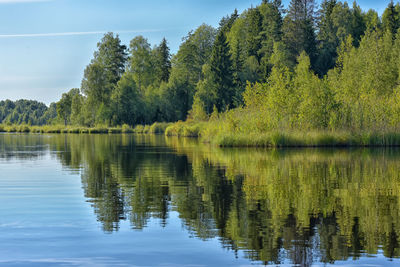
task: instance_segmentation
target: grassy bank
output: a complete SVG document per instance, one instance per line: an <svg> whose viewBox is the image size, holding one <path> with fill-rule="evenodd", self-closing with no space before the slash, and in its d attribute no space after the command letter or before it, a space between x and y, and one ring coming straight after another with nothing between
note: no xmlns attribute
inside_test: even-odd
<svg viewBox="0 0 400 267"><path fill-rule="evenodd" d="M0 124L0 132L13 133L60 133L83 134L108 134L131 133L137 133L141 134L143 133L162 134L166 131L164 130L170 125L166 123L155 123L151 125L138 125L133 128L127 125L124 125L116 127L99 126L93 127L72 126L56 125L33 126L27 125L12 125Z"/></svg>
<svg viewBox="0 0 400 267"><path fill-rule="evenodd" d="M367 132L361 133L319 131L307 132L302 132L285 132L251 133L243 134L225 133L220 133L213 137L203 138L203 141L207 141L222 147L331 147L374 146L400 146L400 133L390 133L392 132L382 133Z"/></svg>
<svg viewBox="0 0 400 267"><path fill-rule="evenodd" d="M170 125L165 132L167 136L190 137L199 137L202 142L222 147L327 147L394 146L400 146L400 131L388 130L384 131L358 130L319 130L307 129L301 130L282 127L281 130L268 129L262 122L262 117L258 114L251 113L245 110L237 109L222 114L214 115L207 121L194 122L196 121L178 122Z"/></svg>

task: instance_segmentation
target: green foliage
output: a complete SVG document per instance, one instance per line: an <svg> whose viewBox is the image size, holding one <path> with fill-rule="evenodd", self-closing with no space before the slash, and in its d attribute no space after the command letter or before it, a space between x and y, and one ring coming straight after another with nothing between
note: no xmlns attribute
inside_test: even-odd
<svg viewBox="0 0 400 267"><path fill-rule="evenodd" d="M163 134L168 126L171 124L167 123L156 123L158 122L155 123L150 126L149 133L158 134Z"/></svg>
<svg viewBox="0 0 400 267"><path fill-rule="evenodd" d="M52 121L57 115L55 111L55 104L51 104L49 108L44 104L37 101L29 100L21 100L13 101L9 100L0 101L0 123L13 124L18 124L41 125L51 123Z"/></svg>
<svg viewBox="0 0 400 267"><path fill-rule="evenodd" d="M166 128L165 133L166 136L188 137L200 137L200 136L205 124L204 122L196 122L192 121L188 123L189 122L184 122L178 121L178 122L171 124Z"/></svg>
<svg viewBox="0 0 400 267"><path fill-rule="evenodd" d="M388 6L385 10L382 16L382 21L383 27L385 31L389 31L392 35L394 39L398 29L400 26L400 16L399 12L400 6L398 2L397 5L397 9L396 7L393 2L394 1L391 1Z"/></svg>
<svg viewBox="0 0 400 267"><path fill-rule="evenodd" d="M204 121L208 119L207 113L205 111L203 102L201 101L199 97L195 97L194 100L194 102L192 106L192 109L189 111L188 120L199 121Z"/></svg>
<svg viewBox="0 0 400 267"><path fill-rule="evenodd" d="M164 37L160 44L155 50L155 65L157 74L157 78L162 82L168 82L170 74L171 68L171 59L170 50L167 44L167 41Z"/></svg>
<svg viewBox="0 0 400 267"><path fill-rule="evenodd" d="M112 33L106 33L100 42L92 60L85 70L80 90L74 89L62 95L60 101L46 109L36 105L31 112L22 111L7 102L0 106L0 122L38 124L49 123L90 127L103 124L105 128L118 125L148 125L138 132L149 132L151 123L164 121L169 122L181 121L197 122L222 120L224 127L205 129L211 133L226 131L236 133L279 131L284 130L314 130L390 132L396 131L400 125L399 76L400 42L398 36L400 4L390 3L381 18L375 10L365 12L354 2L351 8L346 2L334 0L322 0L320 11L316 9L316 0L291 0L287 13L283 19L284 11L281 0L271 1L264 0L260 5L247 9L240 14L235 10L232 14L221 19L218 30L204 23L184 38L176 54L171 56L167 41L164 37L153 49L147 39L142 36L135 37L130 41L129 54L119 38ZM180 125L175 132L184 132ZM215 110L221 112L216 116Z"/></svg>
<svg viewBox="0 0 400 267"><path fill-rule="evenodd" d="M111 96L112 102L113 116L113 125L119 125L124 124L133 125L139 122L143 121L145 116L144 111L145 104L144 103L143 97L136 85L134 78L131 72L126 72L121 78Z"/></svg>
<svg viewBox="0 0 400 267"><path fill-rule="evenodd" d="M215 85L212 87L216 90L215 94L216 98L214 103L219 110L225 110L226 108L233 107L235 102L235 90L233 82L233 73L232 62L228 46L225 35L221 30L216 38L211 56L210 63L210 76L211 82Z"/></svg>
<svg viewBox="0 0 400 267"><path fill-rule="evenodd" d="M83 92L87 98L87 105L90 105L90 108L85 109L85 124L92 125L96 123L105 123L110 124L112 118L111 101L111 96L116 85L124 72L127 58L126 50L126 46L121 44L121 42L118 36L114 37L113 33L107 33L98 44L98 50L94 53L94 57L89 65L85 68L84 77L81 86Z"/></svg>
<svg viewBox="0 0 400 267"><path fill-rule="evenodd" d="M143 91L150 85L154 82L155 78L155 71L154 60L152 53L151 47L147 40L142 36L138 36L131 40L130 45L130 50L129 63L128 70L134 75L134 80L138 86L139 90Z"/></svg>
<svg viewBox="0 0 400 267"><path fill-rule="evenodd" d="M310 57L313 65L317 54L316 45L316 39L314 26L316 18L316 11L315 9L316 5L315 0L291 0L289 7L288 13L284 20L283 27L284 36L283 37L284 42L287 46L290 53L292 62L294 62L301 52L305 51Z"/></svg>
<svg viewBox="0 0 400 267"><path fill-rule="evenodd" d="M61 98L56 104L57 116L64 122L64 126L70 124L71 120L72 112L72 103L74 99L74 120L78 120L80 119L75 118L79 116L76 112L80 112L81 98L82 97L79 92L79 89L75 88L71 89L68 93L64 93Z"/></svg>

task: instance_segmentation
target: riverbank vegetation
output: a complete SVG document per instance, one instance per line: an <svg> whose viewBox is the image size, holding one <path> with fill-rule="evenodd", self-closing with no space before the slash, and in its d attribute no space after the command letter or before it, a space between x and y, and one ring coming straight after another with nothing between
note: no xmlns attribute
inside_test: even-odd
<svg viewBox="0 0 400 267"><path fill-rule="evenodd" d="M93 134L108 133L112 134L125 133L150 134L164 134L165 130L170 124L168 123L157 123L157 122L150 125L138 125L134 128L133 128L126 124L122 125L123 126L110 127L106 125L99 125L94 127L74 126L66 126L58 124L56 125L49 125L35 126L24 124L0 124L0 133L64 133L87 134Z"/></svg>
<svg viewBox="0 0 400 267"><path fill-rule="evenodd" d="M260 5L248 9L239 14L236 10L230 15L221 19L218 28L203 24L186 36L176 53L171 55L166 38L153 48L143 36L134 37L128 46L122 44L117 34L107 33L98 44L98 48L84 73L81 88L75 88L64 94L54 106L57 114L56 118L49 119L46 123L63 124L65 128L96 128L100 125L111 128L126 124L138 131L149 132L151 128L137 125L150 125L156 122L178 122L157 133L165 131L167 135L188 136L200 136L205 141L224 146L273 146L368 145L400 145L400 89L399 85L400 61L400 4L391 2L381 16L374 10L363 11L355 2L350 7L347 2L323 0L318 10L315 0L291 0L289 7L285 10L279 0L263 0ZM3 122L41 124L28 119L7 119Z"/></svg>

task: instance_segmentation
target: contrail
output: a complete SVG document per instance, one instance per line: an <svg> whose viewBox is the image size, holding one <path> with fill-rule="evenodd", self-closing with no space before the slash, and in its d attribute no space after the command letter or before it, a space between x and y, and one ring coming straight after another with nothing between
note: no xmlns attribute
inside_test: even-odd
<svg viewBox="0 0 400 267"><path fill-rule="evenodd" d="M0 0L0 4L9 4L22 3L26 3L43 2L48 2L53 0Z"/></svg>
<svg viewBox="0 0 400 267"><path fill-rule="evenodd" d="M113 32L117 34L122 33L142 33L157 32L166 31L166 29L146 29L142 30L128 30L106 31L96 31L74 32L70 32L48 33L37 33L15 34L0 34L0 38L9 38L28 37L51 37L66 36L87 35L92 35L103 34L109 32Z"/></svg>

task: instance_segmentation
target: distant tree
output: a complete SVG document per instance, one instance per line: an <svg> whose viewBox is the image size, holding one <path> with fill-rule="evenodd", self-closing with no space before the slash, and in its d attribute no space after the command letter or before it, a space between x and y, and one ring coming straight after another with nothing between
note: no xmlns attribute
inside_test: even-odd
<svg viewBox="0 0 400 267"><path fill-rule="evenodd" d="M0 101L0 123L23 124L37 125L41 125L52 122L50 121L55 118L56 114L50 112L48 107L43 103L36 101L32 100L28 100L20 99L22 100L12 101L10 100ZM54 108L54 105L50 106Z"/></svg>
<svg viewBox="0 0 400 267"><path fill-rule="evenodd" d="M71 89L68 93L64 93L61 98L56 104L57 114L59 118L63 121L64 125L68 125L70 123L71 119L72 105L72 101L75 96L76 95L80 95L79 90L80 89L75 88Z"/></svg>
<svg viewBox="0 0 400 267"><path fill-rule="evenodd" d="M70 118L71 124L78 125L83 125L84 123L84 111L83 107L85 103L85 99L80 93L73 95L71 103L71 120Z"/></svg>

